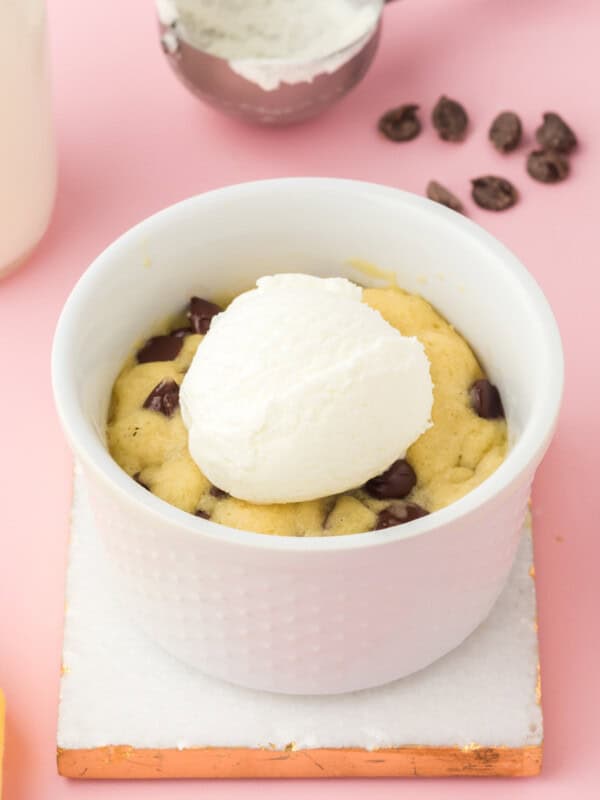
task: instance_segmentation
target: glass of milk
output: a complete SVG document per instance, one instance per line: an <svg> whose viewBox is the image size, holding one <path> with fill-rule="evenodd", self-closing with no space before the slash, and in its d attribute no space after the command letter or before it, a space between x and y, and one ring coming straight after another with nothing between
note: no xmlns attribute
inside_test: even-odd
<svg viewBox="0 0 600 800"><path fill-rule="evenodd" d="M52 125L45 5L44 0L0 0L0 105L1 111L0 134L0 275L18 267L28 256L42 237L48 225L53 207L56 187L56 155Z"/></svg>

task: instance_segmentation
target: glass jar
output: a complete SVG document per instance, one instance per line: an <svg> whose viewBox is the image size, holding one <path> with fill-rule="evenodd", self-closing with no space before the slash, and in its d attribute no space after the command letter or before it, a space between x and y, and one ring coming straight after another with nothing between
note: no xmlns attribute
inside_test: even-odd
<svg viewBox="0 0 600 800"><path fill-rule="evenodd" d="M56 155L52 125L48 51L46 31L46 12L44 0L0 0L0 107L2 112L0 127L0 275L18 267L28 256L42 237L48 225L53 207L56 187Z"/></svg>

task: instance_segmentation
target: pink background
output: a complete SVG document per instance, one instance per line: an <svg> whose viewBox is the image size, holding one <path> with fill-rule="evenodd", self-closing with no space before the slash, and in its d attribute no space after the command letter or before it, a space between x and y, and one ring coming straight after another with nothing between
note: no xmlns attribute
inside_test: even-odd
<svg viewBox="0 0 600 800"><path fill-rule="evenodd" d="M593 149L600 140L600 105L598 98L600 4L591 0L411 0L387 8L382 46L370 73L354 93L321 119L287 131L253 129L201 106L176 83L159 50L151 0L74 3L70 0L49 2L61 179L55 215L48 235L27 266L0 284L1 434L0 684L7 694L6 797L15 800L50 798L269 798L320 798L344 791L346 798L376 797L455 798L504 797L517 788L522 798L597 797L598 721L598 565L600 550L595 507L599 476L597 319L598 315L598 201L600 160ZM287 175L327 175L367 179L422 193L429 178L436 178L466 198L469 178L492 171L515 180L523 199L515 209L498 215L468 206L469 214L514 250L540 282L558 316L566 350L567 386L558 434L537 478L534 497L546 740L544 775L513 786L499 780L412 781L408 787L394 780L329 782L224 782L134 783L70 782L55 775L55 734L63 609L63 591L72 463L54 413L49 384L49 353L55 321L69 290L90 261L114 238L146 215L189 195L239 181ZM409 144L394 145L380 138L374 127L380 112L400 102L421 102L424 120L442 91L465 102L473 121L467 142L456 146L437 141L427 120L422 137ZM535 184L524 172L524 157L542 110L563 112L581 138L569 180L558 186ZM508 158L495 153L485 138L492 115L504 107L521 112L528 142Z"/></svg>

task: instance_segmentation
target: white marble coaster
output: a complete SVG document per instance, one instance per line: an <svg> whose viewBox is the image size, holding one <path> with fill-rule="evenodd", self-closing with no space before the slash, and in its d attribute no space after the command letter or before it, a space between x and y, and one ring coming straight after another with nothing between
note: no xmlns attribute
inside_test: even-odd
<svg viewBox="0 0 600 800"><path fill-rule="evenodd" d="M101 545L93 525L80 475L75 477L58 734L58 747L67 751L126 744L133 748L180 749L210 747L291 749L336 748L401 748L405 746L524 748L541 745L543 734L539 692L536 608L531 529L527 523L509 583L487 621L456 650L419 673L380 688L341 696L295 697L246 690L212 679L175 660L147 639L130 622L113 593Z"/></svg>

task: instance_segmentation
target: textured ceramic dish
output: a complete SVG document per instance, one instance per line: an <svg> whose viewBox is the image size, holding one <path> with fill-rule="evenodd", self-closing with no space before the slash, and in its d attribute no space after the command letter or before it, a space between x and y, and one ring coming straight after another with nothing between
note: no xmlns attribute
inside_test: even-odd
<svg viewBox="0 0 600 800"><path fill-rule="evenodd" d="M53 382L58 411L75 455L82 465L96 520L128 609L153 639L176 656L210 674L249 687L289 693L336 693L379 685L424 667L461 643L487 616L506 581L513 560L535 470L549 443L559 411L563 376L561 343L553 315L538 286L515 257L487 233L464 217L422 198L377 185L330 179L285 179L234 186L188 199L157 214L127 232L98 257L75 287L59 321L53 349ZM270 536L233 530L185 513L154 497L124 474L105 449L103 438L111 385L133 343L193 294L217 298L250 288L258 276L279 271L302 271L319 275L340 275L376 284L350 266L352 259L363 259L391 271L400 285L429 299L468 339L502 393L513 441L508 458L489 479L455 504L408 525L358 535L304 539Z"/></svg>

